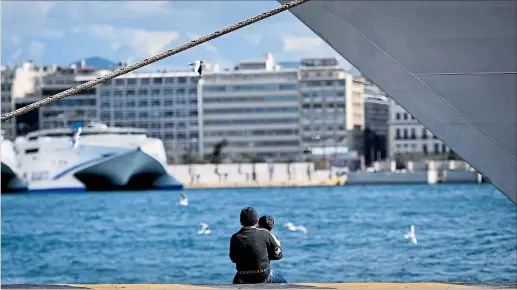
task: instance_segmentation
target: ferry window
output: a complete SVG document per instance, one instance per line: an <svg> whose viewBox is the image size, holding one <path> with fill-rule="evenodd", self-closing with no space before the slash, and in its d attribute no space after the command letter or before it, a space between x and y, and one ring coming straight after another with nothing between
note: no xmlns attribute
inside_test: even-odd
<svg viewBox="0 0 517 290"><path fill-rule="evenodd" d="M31 154L36 153L40 150L37 148L33 148L31 149L27 149L25 150L25 154Z"/></svg>
<svg viewBox="0 0 517 290"><path fill-rule="evenodd" d="M115 79L115 84L116 86L120 86L124 85L125 81L124 79Z"/></svg>

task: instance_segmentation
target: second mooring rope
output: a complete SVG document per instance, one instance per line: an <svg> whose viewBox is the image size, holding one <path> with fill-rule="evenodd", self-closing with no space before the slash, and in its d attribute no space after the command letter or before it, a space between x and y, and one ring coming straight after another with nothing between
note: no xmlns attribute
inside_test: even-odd
<svg viewBox="0 0 517 290"><path fill-rule="evenodd" d="M123 68L121 68L111 73L96 79L77 86L41 100L35 102L23 107L5 114L1 116L1 122L5 121L50 103L54 102L92 87L114 78L173 55L229 33L259 21L310 1L311 0L295 0L265 12L212 33L199 38L177 47Z"/></svg>

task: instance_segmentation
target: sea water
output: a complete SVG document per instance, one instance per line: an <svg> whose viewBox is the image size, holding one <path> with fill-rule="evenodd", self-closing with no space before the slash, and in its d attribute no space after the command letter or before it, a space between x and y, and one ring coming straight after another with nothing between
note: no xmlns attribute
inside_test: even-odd
<svg viewBox="0 0 517 290"><path fill-rule="evenodd" d="M239 230L239 212L243 207L252 206L262 215L272 215L276 221L274 232L281 242L284 255L282 260L272 262L272 267L290 282L357 282L366 281L389 282L433 281L448 282L512 282L517 280L517 206L491 185L446 185L424 186L370 186L202 190L188 190L189 206L178 206L179 192L120 192L57 194L2 195L2 283L231 283L235 269L228 256L230 236ZM310 233L292 232L281 225L289 221L306 227ZM403 237L410 225L414 225L418 243L414 245ZM211 234L199 236L200 222L210 224Z"/></svg>

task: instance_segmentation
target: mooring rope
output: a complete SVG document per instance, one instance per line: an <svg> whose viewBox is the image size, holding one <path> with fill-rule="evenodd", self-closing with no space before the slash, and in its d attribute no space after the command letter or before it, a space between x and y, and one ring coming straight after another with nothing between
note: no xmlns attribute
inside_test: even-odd
<svg viewBox="0 0 517 290"><path fill-rule="evenodd" d="M311 0L295 0L265 12L212 33L199 38L177 47L123 68L121 68L111 73L91 81L84 83L62 92L30 104L18 109L5 114L1 116L1 122L5 121L43 106L52 102L54 102L92 87L114 78L150 64L183 51L194 47L249 25L300 5L310 1Z"/></svg>

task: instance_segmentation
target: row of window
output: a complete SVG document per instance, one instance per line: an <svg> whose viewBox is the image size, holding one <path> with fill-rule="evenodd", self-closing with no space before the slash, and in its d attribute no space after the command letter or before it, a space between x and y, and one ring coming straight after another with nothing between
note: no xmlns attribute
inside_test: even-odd
<svg viewBox="0 0 517 290"><path fill-rule="evenodd" d="M128 79L120 78L106 81L103 85L105 86L109 86L113 84L116 86L135 85L149 85L154 84L152 85L171 84L197 84L199 77L154 77L152 78L126 78Z"/></svg>
<svg viewBox="0 0 517 290"><path fill-rule="evenodd" d="M344 109L345 107L345 103L329 103L325 104L319 103L314 103L310 104L304 104L303 103L302 108L306 109L310 109L310 108L314 109L333 108L339 108Z"/></svg>
<svg viewBox="0 0 517 290"><path fill-rule="evenodd" d="M277 119L251 119L229 120L204 120L204 124L207 125L241 125L264 124L294 124L298 123L298 119L296 118L281 118Z"/></svg>
<svg viewBox="0 0 517 290"><path fill-rule="evenodd" d="M308 115L302 115L301 118L304 121L327 121L344 122L345 120L345 116L341 115L343 114L333 115L328 114L314 115L316 114L311 115L307 114Z"/></svg>
<svg viewBox="0 0 517 290"><path fill-rule="evenodd" d="M342 136L319 136L319 139L315 139L314 137L306 137L302 138L303 142L316 144L317 143L341 143L345 141L346 139L346 137Z"/></svg>
<svg viewBox="0 0 517 290"><path fill-rule="evenodd" d="M395 115L396 120L408 120L412 119L410 120L415 120L415 118L407 113L396 113L396 117Z"/></svg>
<svg viewBox="0 0 517 290"><path fill-rule="evenodd" d="M337 97L339 98L343 98L345 97L345 93L344 90L338 90L340 91L336 91L310 92L303 92L302 95L304 99L319 98L333 98Z"/></svg>
<svg viewBox="0 0 517 290"><path fill-rule="evenodd" d="M12 84L1 84L1 91L3 92L7 92L11 91L12 87Z"/></svg>
<svg viewBox="0 0 517 290"><path fill-rule="evenodd" d="M197 110L186 111L180 110L175 111L169 110L162 111L162 110L145 110L141 111L130 111L124 112L116 111L112 113L108 111L101 111L101 118L110 120L112 114L113 115L115 119L121 119L126 118L130 119L138 117L141 118L160 118L183 117L188 117L186 116L195 117L199 114Z"/></svg>
<svg viewBox="0 0 517 290"><path fill-rule="evenodd" d="M146 107L150 106L155 107L168 106L181 105L185 105L189 104L197 108L197 99L192 99L188 101L183 99L175 100L170 99L166 100L154 99L153 100L139 99L130 99L125 101L123 100L103 100L99 103L101 108L107 108L111 107L118 108L126 107L127 108L142 107Z"/></svg>
<svg viewBox="0 0 517 290"><path fill-rule="evenodd" d="M297 84L265 84L261 85L257 84L243 84L241 85L207 85L203 87L203 92L235 92L258 91L272 91L297 90Z"/></svg>
<svg viewBox="0 0 517 290"><path fill-rule="evenodd" d="M116 126L125 127L129 127L153 129L159 131L163 129L169 129L166 131L170 131L171 129L175 129L175 131L180 131L188 133L188 130L195 130L197 127L197 122L188 123L184 122L169 122L152 121L152 122L129 120L117 120L111 123L112 119L103 119L103 122L107 124L113 124ZM197 134L197 130L190 133L192 134Z"/></svg>
<svg viewBox="0 0 517 290"><path fill-rule="evenodd" d="M345 126L343 125L338 125L332 126L334 125L327 125L329 126L319 127L321 126L316 126L312 128L308 126L306 126L304 127L304 131L313 131L320 132L324 130L332 131L335 130L345 130Z"/></svg>
<svg viewBox="0 0 517 290"><path fill-rule="evenodd" d="M299 141L295 140L291 141L259 141L255 142L243 141L229 141L229 146L236 147L246 147L250 148L257 147L262 147L283 146L299 146ZM213 146L216 144L214 143L208 142L204 145L207 146Z"/></svg>
<svg viewBox="0 0 517 290"><path fill-rule="evenodd" d="M396 130L396 134L395 138L399 140L407 140L409 139L414 140L418 139L415 128L411 128L411 130L406 129L402 129L402 130L397 128ZM426 128L422 128L421 132L420 139L429 139L429 137L433 138L434 139L438 139L432 133L430 137Z"/></svg>
<svg viewBox="0 0 517 290"><path fill-rule="evenodd" d="M182 88L175 89L169 88L162 89L143 89L135 90L131 89L123 90L106 90L104 89L100 90L100 96L137 96L135 95L141 96L145 96L149 95L154 96L165 95L183 95L187 94L193 96L197 96L197 89L193 88L188 89Z"/></svg>
<svg viewBox="0 0 517 290"><path fill-rule="evenodd" d="M287 113L291 112L295 113L299 111L298 107L268 107L264 108L256 107L254 108L232 108L210 109L205 109L202 111L206 114L229 114L250 113Z"/></svg>
<svg viewBox="0 0 517 290"><path fill-rule="evenodd" d="M264 97L260 96L250 97L233 97L211 98L204 98L202 103L227 103L250 102L279 102L294 101L298 101L298 95L284 95L282 96L270 96Z"/></svg>
<svg viewBox="0 0 517 290"><path fill-rule="evenodd" d="M94 99L80 99L67 98L54 102L50 103L45 106L52 107L59 107L78 106L96 106L96 100Z"/></svg>
<svg viewBox="0 0 517 290"><path fill-rule="evenodd" d="M321 87L326 86L345 86L345 80L311 80L309 81L303 81L300 83L300 87L305 88Z"/></svg>
<svg viewBox="0 0 517 290"><path fill-rule="evenodd" d="M396 148L399 152L402 148L403 149L408 152L421 152L425 154L430 154L429 149L427 144L422 144L420 151L417 145L418 144L398 144L397 143ZM435 143L433 145L433 153L436 154L444 153L448 152L447 146L445 144Z"/></svg>
<svg viewBox="0 0 517 290"><path fill-rule="evenodd" d="M205 136L210 137L228 137L251 136L266 136L289 135L296 135L300 132L296 129L275 129L271 130L243 130L221 131L209 131L204 133Z"/></svg>

